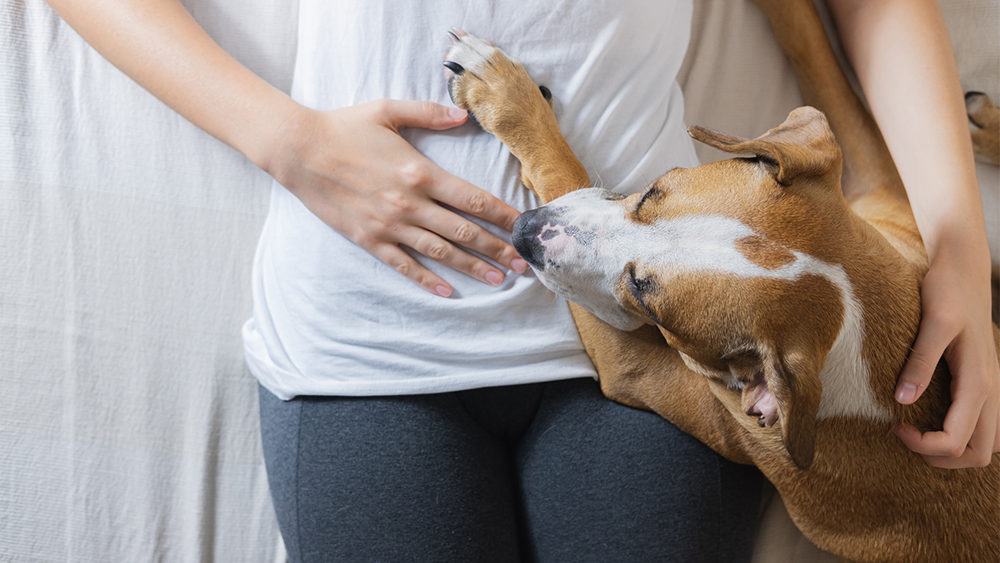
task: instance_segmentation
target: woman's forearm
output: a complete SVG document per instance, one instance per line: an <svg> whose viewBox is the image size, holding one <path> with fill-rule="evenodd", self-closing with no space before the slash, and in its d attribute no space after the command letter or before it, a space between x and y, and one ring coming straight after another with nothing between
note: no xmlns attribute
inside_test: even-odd
<svg viewBox="0 0 1000 563"><path fill-rule="evenodd" d="M848 57L858 76L872 112L878 123L904 183L931 262L935 259L940 247L959 243L981 254L984 269L988 264L983 217L962 90L947 30L935 0L836 0L829 3Z"/></svg>
<svg viewBox="0 0 1000 563"><path fill-rule="evenodd" d="M237 62L211 39L177 0L94 0L87 2L68 0L47 0L51 7L98 52L141 86L197 126L246 155L264 170L269 168L269 145L285 120L301 107L284 94Z"/></svg>

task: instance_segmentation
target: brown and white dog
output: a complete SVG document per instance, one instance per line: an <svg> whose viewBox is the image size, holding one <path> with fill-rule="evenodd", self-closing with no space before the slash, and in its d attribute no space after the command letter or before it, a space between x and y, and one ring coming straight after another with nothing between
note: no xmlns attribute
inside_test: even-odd
<svg viewBox="0 0 1000 563"><path fill-rule="evenodd" d="M515 226L515 245L546 285L572 302L575 319L607 397L661 414L729 459L758 466L779 491L795 524L817 546L851 561L1000 561L1000 455L986 468L947 470L930 467L892 434L893 424L906 423L925 431L940 429L949 403L950 376L943 362L919 402L908 407L894 401L893 391L920 322L919 286L928 261L902 185L876 125L840 71L811 2L761 2L783 49L791 57L806 101L826 112L807 107L794 110L784 123L755 139L742 139L698 127L688 129L693 138L730 153L753 156L667 172L642 192L628 197L589 187L589 177L560 133L549 102L519 64L488 43L459 31L445 61L452 98L506 144L522 164L522 179L547 205L523 214Z"/></svg>

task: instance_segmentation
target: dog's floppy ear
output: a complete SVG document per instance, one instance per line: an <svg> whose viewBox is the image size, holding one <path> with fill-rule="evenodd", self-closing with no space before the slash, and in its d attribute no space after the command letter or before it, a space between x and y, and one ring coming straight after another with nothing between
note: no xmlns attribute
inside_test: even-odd
<svg viewBox="0 0 1000 563"><path fill-rule="evenodd" d="M821 176L835 171L839 173L842 161L841 151L823 113L811 107L805 106L793 110L781 125L753 140L725 134L699 126L692 126L687 129L691 137L720 150L734 154L754 154L777 165L776 179L779 184L788 186L797 178Z"/></svg>
<svg viewBox="0 0 1000 563"><path fill-rule="evenodd" d="M781 419L783 443L795 465L801 469L806 470L811 466L814 455L816 413L818 409L822 388L819 378L820 367L804 354L793 353L782 355L771 353L764 356L764 378L775 399Z"/></svg>
<svg viewBox="0 0 1000 563"><path fill-rule="evenodd" d="M742 406L746 414L759 417L759 425L771 427L777 420L781 423L782 442L792 461L799 469L806 470L811 466L814 456L815 420L822 389L818 376L819 368L817 361L808 354L797 352L782 354L770 346L762 346L752 355L752 360L730 363L730 370L741 372L739 379L750 382L743 385Z"/></svg>

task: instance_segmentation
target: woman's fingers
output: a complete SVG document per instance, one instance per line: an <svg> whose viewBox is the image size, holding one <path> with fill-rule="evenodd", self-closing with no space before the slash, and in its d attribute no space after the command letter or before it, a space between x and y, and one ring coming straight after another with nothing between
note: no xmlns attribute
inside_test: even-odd
<svg viewBox="0 0 1000 563"><path fill-rule="evenodd" d="M495 286L500 284L504 278L504 274L498 269L487 262L457 247L447 240L430 231L424 229L414 228L404 235L413 241L403 243L421 254L489 285Z"/></svg>
<svg viewBox="0 0 1000 563"><path fill-rule="evenodd" d="M992 456L995 436L997 411L994 405L964 405L956 401L947 415L943 431L922 433L914 427L900 425L896 430L896 434L911 450L922 455L928 464L936 467L947 468L982 467L989 464ZM967 439L966 432L970 426L973 430Z"/></svg>
<svg viewBox="0 0 1000 563"><path fill-rule="evenodd" d="M922 455L929 465L945 468L980 467L989 463L993 453L1000 449L1000 372L998 368L993 330L974 299L979 288L972 276L961 276L958 266L944 263L933 265L925 278L922 289L923 317L915 343L897 385L895 398L902 404L913 404L927 388L940 357L945 357L951 372L951 403L940 431L922 433L915 428L901 425L896 428L896 434L911 450Z"/></svg>
<svg viewBox="0 0 1000 563"><path fill-rule="evenodd" d="M487 220L509 231L519 212L489 194L469 185L470 194L466 201L472 201L473 205L464 207L457 205L454 199L451 201L433 198L448 207L437 205L426 207L421 215L419 224L456 244L474 251L518 273L523 273L528 266L511 245L480 226L455 212L451 208L459 209L468 213ZM451 181L462 182L459 178L451 177Z"/></svg>
<svg viewBox="0 0 1000 563"><path fill-rule="evenodd" d="M371 102L371 107L389 128L395 131L403 128L414 127L441 130L458 126L466 121L468 114L466 110L442 105L427 101L395 100L384 99Z"/></svg>
<svg viewBox="0 0 1000 563"><path fill-rule="evenodd" d="M505 230L511 231L520 212L494 196L479 188L445 172L448 177L435 182L430 187L428 194L431 198L499 226Z"/></svg>
<svg viewBox="0 0 1000 563"><path fill-rule="evenodd" d="M503 249L505 243L480 227L432 202L428 202L424 206L417 205L412 208L413 217L407 220L397 219L370 224L362 236L352 237L353 241L374 256L428 291L443 296L451 295L451 285L422 265L409 254L402 250L401 246L409 247L417 253L492 286L500 285L506 276L495 266L461 248L447 238L440 235L436 231L457 233L456 238L468 240L470 244L488 251L490 247ZM421 216L430 218L421 221Z"/></svg>
<svg viewBox="0 0 1000 563"><path fill-rule="evenodd" d="M895 393L896 400L902 404L911 404L916 401L927 387L933 375L939 360L955 334L949 327L934 321L925 316L919 328L917 338L898 381Z"/></svg>
<svg viewBox="0 0 1000 563"><path fill-rule="evenodd" d="M418 253L489 285L498 286L504 279L504 273L485 261L461 249L448 240L427 229L415 227L405 227L397 231L399 241L378 242L371 248L366 248L371 254L428 291L446 297L451 294L452 289L450 284L426 268L402 249L400 245L411 248ZM466 224L482 232L482 235L494 238L479 227L465 220Z"/></svg>
<svg viewBox="0 0 1000 563"><path fill-rule="evenodd" d="M466 249L476 252L518 273L523 273L528 266L510 244L459 214L453 209L459 209L489 220L493 217L503 229L510 229L519 212L488 193L438 168L429 161L419 161L400 167L398 185L381 190L379 206L382 210L380 240L407 245L421 254L490 285L498 285L504 278L504 274L495 266L469 253ZM449 199L439 201L435 194L445 194Z"/></svg>
<svg viewBox="0 0 1000 563"><path fill-rule="evenodd" d="M383 243L370 248L364 249L381 261L429 292L445 297L451 296L452 291L451 285L426 268L402 249L399 245L390 243Z"/></svg>
<svg viewBox="0 0 1000 563"><path fill-rule="evenodd" d="M998 419L997 403L995 399L987 402L980 412L978 419L962 420L964 413L975 410L975 406L963 406L956 402L946 418L943 431L922 433L915 428L908 426L897 427L896 434L911 450L921 454L929 465L942 468L986 467L991 461L992 455L997 449L996 439L1000 430ZM968 440L963 440L964 428L967 424L974 425L974 430ZM957 448L953 444L964 444ZM961 430L955 432L956 427Z"/></svg>

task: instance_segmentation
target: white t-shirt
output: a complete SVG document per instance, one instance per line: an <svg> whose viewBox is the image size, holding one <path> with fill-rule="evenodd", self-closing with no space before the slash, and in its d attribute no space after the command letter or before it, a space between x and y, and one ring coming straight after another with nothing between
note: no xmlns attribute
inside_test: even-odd
<svg viewBox="0 0 1000 563"><path fill-rule="evenodd" d="M561 130L596 185L632 194L672 167L699 164L683 123L683 100L675 78L690 36L691 0L620 0L532 2L431 0L419 2L302 0L300 7L298 49L292 97L309 108L334 109L382 98L425 100L451 105L442 73L442 57L450 45L446 32L454 26L492 42L522 62L534 81L551 89ZM275 182L253 269L254 315L243 328L247 362L252 372L268 390L285 399L300 395L387 395L428 393L592 376L595 371L584 351L567 306L532 275L509 272L502 285L494 288L413 253L420 262L453 285L452 298L433 296L331 229L306 209L295 196ZM486 190L522 211L540 203L519 181L519 164L496 138L470 123L449 131L406 129L401 135L443 169ZM478 219L478 223L509 242L510 234Z"/></svg>

